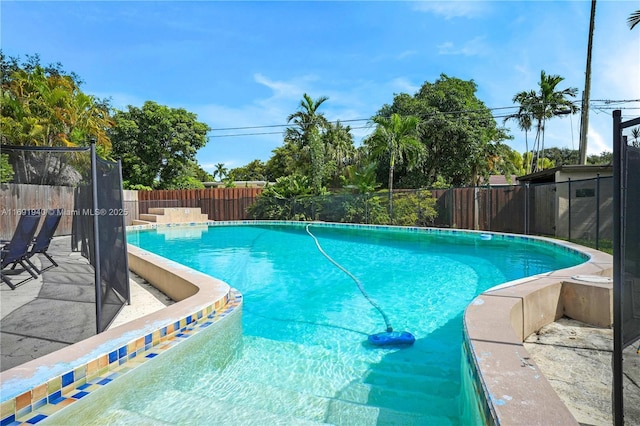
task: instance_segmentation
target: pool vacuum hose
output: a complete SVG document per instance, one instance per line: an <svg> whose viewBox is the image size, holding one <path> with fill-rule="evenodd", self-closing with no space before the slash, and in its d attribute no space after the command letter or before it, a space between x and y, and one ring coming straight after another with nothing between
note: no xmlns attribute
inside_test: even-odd
<svg viewBox="0 0 640 426"><path fill-rule="evenodd" d="M317 238L310 232L310 225L306 225L306 232L313 238L318 249L328 260L352 279L356 284L363 295L370 303L381 315L386 325L386 331L374 334L368 336L368 342L376 346L403 346L412 345L415 341L415 337L407 331L398 332L394 331L387 316L378 304L369 296L361 283L355 276L329 256L322 248Z"/></svg>

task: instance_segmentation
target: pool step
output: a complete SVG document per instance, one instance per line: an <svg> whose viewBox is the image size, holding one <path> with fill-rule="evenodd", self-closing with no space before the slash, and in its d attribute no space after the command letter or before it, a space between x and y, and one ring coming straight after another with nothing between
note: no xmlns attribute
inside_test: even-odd
<svg viewBox="0 0 640 426"><path fill-rule="evenodd" d="M386 370L376 371L376 365L371 365L361 360L344 357L328 356L326 348L310 347L284 342L275 342L260 338L245 336L246 342L239 358L223 371L208 372L192 390L197 394L219 395L221 399L232 400L239 404L259 404L256 408L287 410L293 407L279 407L284 403L295 407L296 412L309 411L306 415L318 420L317 409L327 413L327 404L339 401L381 410L404 411L406 415L424 415L429 412L455 417L458 413L451 401L458 399L459 383L439 377L400 373L396 370L409 368L408 362L388 365ZM274 374L272 368L265 368L266 365L282 366ZM260 401L254 399L256 395L269 395Z"/></svg>
<svg viewBox="0 0 640 426"><path fill-rule="evenodd" d="M208 215L202 213L200 208L176 208L149 208L148 213L139 215L139 220L135 224L158 223L179 223L200 222L204 222L208 221Z"/></svg>
<svg viewBox="0 0 640 426"><path fill-rule="evenodd" d="M106 425L127 424L139 426L171 426L173 423L161 420L155 416L151 417L146 415L125 409L117 409L107 413L104 417L97 418L95 423L87 423L86 420L82 422L82 426L99 426ZM56 424L55 418L53 418L54 423Z"/></svg>
<svg viewBox="0 0 640 426"><path fill-rule="evenodd" d="M142 414L149 414L171 424L178 425L222 425L226 426L267 425L293 425L309 426L325 424L321 421L311 420L295 415L279 413L275 411L253 407L248 407L231 400L209 398L200 394L171 389L164 392L150 404L141 409ZM286 401L280 403L286 405Z"/></svg>
<svg viewBox="0 0 640 426"><path fill-rule="evenodd" d="M267 339L245 336L247 340L242 352L243 363L236 363L234 375L269 383L274 379L263 370L260 366L265 365L283 366L280 378L281 382L292 388L307 392L309 384L304 383L304 378L311 373L318 378L312 390L316 395L332 396L346 384L356 380L372 386L390 389L395 389L418 394L436 395L441 397L456 398L459 392L459 381L451 379L450 371L453 367L443 360L441 364L413 363L405 360L391 361L376 354L366 359L351 355L338 356L325 348L317 346L304 346L293 343L272 341Z"/></svg>

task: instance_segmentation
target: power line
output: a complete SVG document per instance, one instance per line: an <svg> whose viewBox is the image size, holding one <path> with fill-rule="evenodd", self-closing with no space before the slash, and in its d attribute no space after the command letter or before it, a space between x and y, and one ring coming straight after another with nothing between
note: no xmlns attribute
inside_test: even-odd
<svg viewBox="0 0 640 426"><path fill-rule="evenodd" d="M627 103L640 102L640 99L613 100L607 99L599 99L590 101L590 108L601 111L614 109L635 110L639 110L640 107L613 107L612 104L623 104ZM498 111L511 110L521 108L515 104L512 106L496 107L492 108L454 111L436 111L429 115L434 116L438 114L457 115L470 114L487 111ZM210 132L223 131L233 131L291 127L293 123L281 124L219 128L211 129ZM212 138L271 135L278 134L282 134L282 131L274 131L270 132L235 133L225 134L218 134L208 135ZM371 118L360 118L358 119L335 120L328 122L334 124L352 122L370 122ZM503 119L514 116L514 114L504 113L491 116L495 119ZM371 128L370 124L369 126L350 127L351 130L357 130ZM572 102L576 104L581 102L577 100ZM595 104L596 102L605 104Z"/></svg>

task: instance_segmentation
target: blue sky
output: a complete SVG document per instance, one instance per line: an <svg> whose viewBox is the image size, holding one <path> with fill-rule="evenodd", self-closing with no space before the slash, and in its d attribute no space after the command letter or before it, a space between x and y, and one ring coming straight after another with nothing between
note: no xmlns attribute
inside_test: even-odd
<svg viewBox="0 0 640 426"><path fill-rule="evenodd" d="M65 70L76 72L84 81L82 91L101 97L110 97L114 107L141 106L147 100L193 112L213 129L283 125L288 115L296 111L303 94L330 97L321 108L329 120L363 120L350 122L356 145L372 131L366 121L398 92L414 94L425 81L433 82L442 74L477 82L477 96L490 108L512 107L512 97L519 91L536 89L541 70L565 77L559 88L574 87L583 92L590 7L590 1L578 1L318 2L118 1L102 2L4 1L0 3L1 34L0 45L6 56L21 56L38 53L44 63L61 62ZM591 109L588 154L611 151L611 108L623 106L623 118L640 116L640 27L630 31L625 19L640 6L637 1L598 1L593 50L591 100L602 108ZM199 151L198 160L210 173L218 162L232 169L256 159L266 161L282 142L283 126L240 130L212 130L207 146ZM580 116L554 119L547 127L545 146L578 149ZM510 122L512 140L507 143L521 153L525 150L525 134ZM637 100L621 104L606 104L598 100ZM516 110L495 110L497 116Z"/></svg>

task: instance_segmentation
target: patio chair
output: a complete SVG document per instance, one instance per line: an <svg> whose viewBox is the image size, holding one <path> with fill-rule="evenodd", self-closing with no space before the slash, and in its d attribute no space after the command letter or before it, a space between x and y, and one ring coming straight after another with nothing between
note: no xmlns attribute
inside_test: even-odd
<svg viewBox="0 0 640 426"><path fill-rule="evenodd" d="M0 279L5 283L13 290L18 285L30 279L29 277L15 284L1 271L11 264L13 270L18 263L30 274L32 278L37 278L36 274L29 266L26 261L29 255L28 250L31 244L40 220L40 211L35 211L20 216L18 224L10 241L0 248Z"/></svg>
<svg viewBox="0 0 640 426"><path fill-rule="evenodd" d="M45 271L58 265L55 261L47 252L52 239L61 219L63 211L62 209L53 209L48 211L43 223L37 235L33 241L33 244L29 250L27 258L25 260L33 270L40 274ZM29 259L36 254L42 254L52 263L47 267L39 270Z"/></svg>

